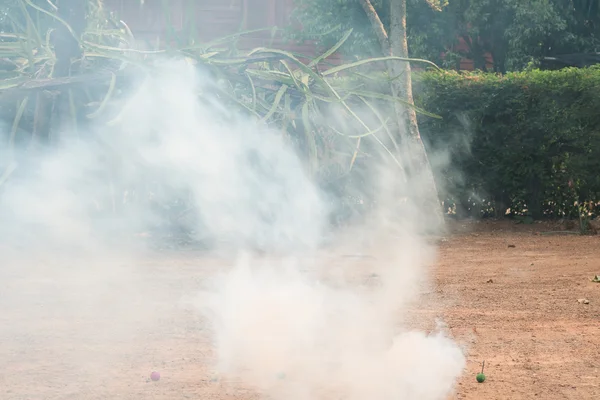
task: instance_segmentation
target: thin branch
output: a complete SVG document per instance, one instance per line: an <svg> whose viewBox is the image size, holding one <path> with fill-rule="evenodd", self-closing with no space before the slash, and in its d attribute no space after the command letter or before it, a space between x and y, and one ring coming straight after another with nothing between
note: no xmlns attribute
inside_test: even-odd
<svg viewBox="0 0 600 400"><path fill-rule="evenodd" d="M367 16L378 39L383 53L386 56L391 56L391 51L390 44L387 32L377 12L373 6L370 0L359 0L360 3Z"/></svg>

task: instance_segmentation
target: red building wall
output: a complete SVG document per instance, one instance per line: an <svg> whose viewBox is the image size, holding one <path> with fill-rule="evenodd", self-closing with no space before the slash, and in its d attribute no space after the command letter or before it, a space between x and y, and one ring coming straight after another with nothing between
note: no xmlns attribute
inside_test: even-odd
<svg viewBox="0 0 600 400"><path fill-rule="evenodd" d="M195 38L201 42L208 42L244 30L260 29L276 26L282 28L290 25L289 18L294 7L294 0L168 0L169 5L168 16L163 8L163 0L138 0L104 0L105 7L110 11L115 12L129 27L137 38L154 43L164 40L167 36L167 29L169 25L176 31L182 31L185 27L194 26ZM270 30L242 36L237 45L244 50L265 46L269 46L309 56L314 55L317 51L313 43L298 44L286 42L278 35L272 37ZM461 70L473 70L473 60L463 59L460 64ZM340 54L334 54L326 60L334 65L342 62ZM462 37L456 50L467 50L467 46ZM490 69L492 65L491 56L487 56Z"/></svg>
<svg viewBox="0 0 600 400"><path fill-rule="evenodd" d="M267 28L276 26L281 28L289 26L289 17L294 7L294 0L169 0L169 16L164 12L162 0L145 0L143 6L139 0L104 0L106 9L113 12L127 24L137 38L152 43L164 40L168 35L167 29L168 25L178 32L187 27L193 26L195 37L199 42L208 42L241 31ZM271 31L263 31L242 36L238 44L241 49L250 49L263 46L271 46L306 55L314 55L316 51L314 44L308 43L303 44L287 43L278 35L272 36ZM340 62L340 56L334 55L327 60L334 64Z"/></svg>
<svg viewBox="0 0 600 400"><path fill-rule="evenodd" d="M464 58L461 59L459 69L467 71L474 71L474 62L470 59ZM454 51L467 53L469 49L468 45L462 37L460 37L457 45ZM486 68L489 70L493 70L493 59L490 53L485 54L486 64Z"/></svg>

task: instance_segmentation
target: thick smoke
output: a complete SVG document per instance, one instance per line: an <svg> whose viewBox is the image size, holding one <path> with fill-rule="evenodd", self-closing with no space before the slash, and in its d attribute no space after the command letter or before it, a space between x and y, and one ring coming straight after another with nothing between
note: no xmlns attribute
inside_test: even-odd
<svg viewBox="0 0 600 400"><path fill-rule="evenodd" d="M435 260L435 248L418 234L429 212L405 199L383 193L395 180L395 165L382 163L375 178L382 192L380 204L367 223L350 230L324 252L322 245L328 233L329 206L282 133L266 128L225 107L216 94L215 83L184 62L164 62L119 107L108 127L93 127L78 141L69 141L52 151L3 151L1 167L18 166L0 189L0 237L6 249L0 276L5 282L38 282L32 298L14 289L0 298L0 310L18 305L24 314L34 308L23 300L54 296L48 307L69 319L73 316L102 319L120 327L112 335L74 326L74 332L100 340L121 340L139 328L156 322L151 312L138 309L146 297L167 298L142 285L141 272L131 263L144 252L134 235L167 222L160 207L175 198L182 204L181 214L189 234L227 255L236 255L234 265L205 280L195 303L207 321L220 375L240 379L242 384L259 390L268 398L298 400L341 398L350 400L445 399L466 363L461 349L441 331L430 335L414 330L403 320L404 311L413 306L428 279L428 268ZM401 188L404 192L423 190L417 175ZM372 260L358 260L336 256L347 252L371 254ZM13 337L34 324L14 325L11 329L0 332ZM257 257L254 249L269 250L270 257Z"/></svg>

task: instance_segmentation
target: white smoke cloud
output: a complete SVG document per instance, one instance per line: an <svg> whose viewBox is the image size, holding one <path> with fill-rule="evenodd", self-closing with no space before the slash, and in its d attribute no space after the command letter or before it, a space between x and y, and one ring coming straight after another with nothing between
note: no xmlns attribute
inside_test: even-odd
<svg viewBox="0 0 600 400"><path fill-rule="evenodd" d="M198 238L216 238L215 247L240 256L232 268L226 268L204 282L205 286L195 303L208 323L221 374L237 378L270 398L292 400L342 399L354 400L379 399L443 400L452 390L466 363L460 347L441 332L428 336L403 324L402 314L413 305L428 278L428 268L435 259L435 249L421 237L419 223L428 213L415 204L380 212L381 218L358 228L370 243L358 240L342 243L347 248L369 252L376 260L358 265L350 261L323 257L319 248L328 232L328 208L320 192L306 172L298 156L278 132L259 125L225 107L213 93L215 83L184 62L164 62L123 105L111 125L93 128L86 139L37 155L34 165L20 154L18 174L0 187L0 238L12 250L1 273L4 279L32 279L40 274L40 268L22 269L24 259L31 261L31 252L44 252L44 258L55 260L53 280L58 287L76 285L60 312L102 310L99 304L108 299L129 306L113 317L122 334L134 325L127 319L149 291L136 282L142 275L136 268L118 267L115 259L134 259L141 250L133 246L132 235L159 223L163 218L155 206L177 196L188 200L187 206L198 212L191 226ZM273 250L287 257L259 258L243 255L256 246ZM79 265L77 282L65 281L69 270L60 260L71 258ZM393 178L395 166L381 165L381 188ZM135 329L155 321L150 312L137 312ZM23 296L13 293L0 299L0 309L13 306ZM378 276L378 285L365 287L362 277L367 273ZM421 190L423 185L416 176L404 189ZM39 296L58 293L40 286Z"/></svg>

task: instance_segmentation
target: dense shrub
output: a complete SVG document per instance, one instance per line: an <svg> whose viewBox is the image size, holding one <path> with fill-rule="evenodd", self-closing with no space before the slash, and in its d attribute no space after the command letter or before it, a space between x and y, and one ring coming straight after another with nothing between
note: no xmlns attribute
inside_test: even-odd
<svg viewBox="0 0 600 400"><path fill-rule="evenodd" d="M417 105L443 118L439 120L420 115L421 133L431 149L445 148L450 150L453 167L442 174L440 184L447 188L448 202L456 205L458 210L475 215L503 215L507 209L516 214L527 214L534 218L547 217L576 217L584 204L593 213L599 213L592 207L600 198L600 68L593 67L585 69L566 69L558 71L543 71L537 70L501 75L480 73L426 72L415 74L415 92Z"/></svg>

